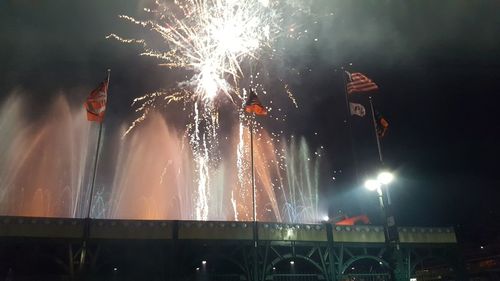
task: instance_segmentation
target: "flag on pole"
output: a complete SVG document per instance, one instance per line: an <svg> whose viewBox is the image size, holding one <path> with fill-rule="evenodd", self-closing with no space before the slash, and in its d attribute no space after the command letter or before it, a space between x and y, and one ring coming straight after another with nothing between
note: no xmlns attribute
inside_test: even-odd
<svg viewBox="0 0 500 281"><path fill-rule="evenodd" d="M377 133L379 138L380 138L384 137L388 129L389 125L389 124L387 121L379 112L375 111L376 127Z"/></svg>
<svg viewBox="0 0 500 281"><path fill-rule="evenodd" d="M267 111L258 98L258 97L251 89L247 100L245 104L245 111L248 113L254 113L257 115L263 116L267 115Z"/></svg>
<svg viewBox="0 0 500 281"><path fill-rule="evenodd" d="M90 93L84 105L87 111L87 117L88 121L102 122L104 118L106 107L108 87L108 81L106 80L101 82L99 86Z"/></svg>
<svg viewBox="0 0 500 281"><path fill-rule="evenodd" d="M366 110L364 106L358 103L349 102L350 111L351 115L356 115L360 117L364 117L366 114Z"/></svg>
<svg viewBox="0 0 500 281"><path fill-rule="evenodd" d="M346 71L346 73L348 76L349 81L347 84L347 90L348 94L356 93L367 92L375 90L378 90L378 85L373 82L373 81L363 74L358 72L350 73Z"/></svg>

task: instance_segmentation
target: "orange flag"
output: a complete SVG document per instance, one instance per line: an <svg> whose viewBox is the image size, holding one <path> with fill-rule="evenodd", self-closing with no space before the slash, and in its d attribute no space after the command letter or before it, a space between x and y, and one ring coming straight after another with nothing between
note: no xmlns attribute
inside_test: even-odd
<svg viewBox="0 0 500 281"><path fill-rule="evenodd" d="M379 138L382 138L386 135L389 125L388 121L377 111L375 111L376 127L377 133Z"/></svg>
<svg viewBox="0 0 500 281"><path fill-rule="evenodd" d="M248 113L254 113L257 115L263 116L267 115L267 111L265 107L262 104L255 93L254 93L251 89L247 100L245 104L245 111Z"/></svg>
<svg viewBox="0 0 500 281"><path fill-rule="evenodd" d="M87 111L87 117L88 121L102 122L104 118L106 107L108 87L108 82L109 81L105 80L95 89L91 92L86 101L84 105Z"/></svg>

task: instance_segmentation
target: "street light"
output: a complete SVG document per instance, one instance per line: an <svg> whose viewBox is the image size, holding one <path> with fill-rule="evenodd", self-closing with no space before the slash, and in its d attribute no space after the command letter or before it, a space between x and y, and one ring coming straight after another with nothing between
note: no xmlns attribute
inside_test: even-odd
<svg viewBox="0 0 500 281"><path fill-rule="evenodd" d="M391 183L393 181L394 177L394 175L392 173L386 171L379 173L379 175L377 177L377 181L381 182L380 183L385 185Z"/></svg>
<svg viewBox="0 0 500 281"><path fill-rule="evenodd" d="M395 230L395 224L394 217L391 210L391 201L389 193L387 188L384 189L381 187L386 186L394 180L394 176L391 172L383 171L377 175L376 179L370 179L366 180L364 185L366 189L377 192L380 206L383 212L386 230L387 237L391 242L393 239L397 240L397 233L393 233Z"/></svg>
<svg viewBox="0 0 500 281"><path fill-rule="evenodd" d="M388 185L390 183L394 180L394 176L391 172L383 171L378 174L376 179L367 179L364 184L365 188L370 191L377 191L380 200L380 204L382 209L385 209L384 203L382 198L383 196L382 186L384 185ZM390 197L386 193L388 202L386 202L390 205L391 204L390 199Z"/></svg>
<svg viewBox="0 0 500 281"><path fill-rule="evenodd" d="M365 181L364 185L367 190L372 191L377 191L380 197L382 192L380 188L384 185L388 185L390 183L394 180L394 176L391 172L383 171L378 174L376 179L369 179Z"/></svg>
<svg viewBox="0 0 500 281"><path fill-rule="evenodd" d="M382 183L377 180L369 179L367 180L366 180L364 185L366 189L370 191L374 191L380 189Z"/></svg>

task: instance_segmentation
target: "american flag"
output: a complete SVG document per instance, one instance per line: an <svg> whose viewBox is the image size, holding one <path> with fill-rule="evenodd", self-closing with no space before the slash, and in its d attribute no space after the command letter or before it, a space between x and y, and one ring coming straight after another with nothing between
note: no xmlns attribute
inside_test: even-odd
<svg viewBox="0 0 500 281"><path fill-rule="evenodd" d="M347 84L347 90L348 94L355 93L366 92L376 90L378 89L378 85L373 82L373 81L363 74L358 72L350 73L346 71L347 76L348 74L349 81Z"/></svg>

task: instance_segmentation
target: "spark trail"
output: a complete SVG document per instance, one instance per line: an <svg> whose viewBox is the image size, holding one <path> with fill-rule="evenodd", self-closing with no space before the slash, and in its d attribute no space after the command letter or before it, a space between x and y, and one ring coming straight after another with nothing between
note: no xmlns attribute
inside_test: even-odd
<svg viewBox="0 0 500 281"><path fill-rule="evenodd" d="M245 97L245 91L240 91L242 81L245 77L246 85L260 90L265 94L265 87L257 81L261 73L247 73L246 69L254 69L264 57L272 60L276 51L271 45L281 34L283 21L282 12L285 4L276 0L176 0L172 2L155 1L154 8L143 9L147 15L146 19L138 19L125 15L118 16L122 19L146 29L159 36L161 44L144 39L124 38L113 33L106 37L128 44L137 44L143 47L140 55L158 59L160 66L184 70L189 73L184 81L178 82L176 87L165 91L158 91L136 98L132 103L139 115L124 134L126 135L145 119L156 106L180 101L189 112L190 122L186 127L186 136L189 141L194 158L197 190L195 201L196 211L193 219L204 220L208 218L209 187L211 183L211 168L218 159L218 107L219 101L225 99L240 107ZM245 184L245 173L247 151L243 147L242 128L250 122L241 112L238 117L240 124L240 142L238 146L238 158L237 163L240 185ZM285 83L284 90L296 107L296 101Z"/></svg>
<svg viewBox="0 0 500 281"><path fill-rule="evenodd" d="M258 59L263 49L270 46L271 39L278 33L276 22L279 17L274 4L268 0L194 0L176 1L172 3L161 3L156 0L154 9L144 9L151 17L145 20L140 20L122 14L120 18L148 29L161 36L163 42L166 46L165 51L150 47L145 39L126 39L112 33L106 38L112 38L124 43L134 43L144 46L141 55L157 58L161 66L184 69L191 72L191 77L179 83L176 89L151 93L135 99L133 104L139 105L136 110L141 116L134 121L125 134L142 122L159 101L167 102L180 101L190 104L193 108L190 114L192 121L187 127L187 133L195 161L198 187L197 194L195 219L207 219L208 214L207 197L207 187L210 183L210 162L217 157L217 137L218 117L215 101L218 96L223 95L234 103L235 98L239 98L238 105L243 98L238 90L240 78L244 76L241 63L250 63Z"/></svg>
<svg viewBox="0 0 500 281"><path fill-rule="evenodd" d="M232 99L234 95L238 95L238 80L244 75L241 66L242 62L250 62L258 59L263 48L269 47L273 38L278 32L276 22L279 17L277 12L273 8L274 4L264 0L188 0L165 4L156 2L156 9L144 9L147 13L151 14L152 19L140 20L122 14L120 18L149 29L160 35L167 48L165 52L150 47L144 39L125 39L115 34L110 34L106 38L113 38L125 43L136 43L141 45L145 48L141 55L153 57L160 60L160 65L172 68L179 68L192 71L192 76L187 80L179 83L179 89L190 89L181 93L178 88L172 92L165 92L161 95L154 93L138 98L134 101L145 104L162 96L167 101L174 99L184 99L200 101L206 105L213 106L213 101L220 93ZM145 111L146 107L138 110Z"/></svg>

